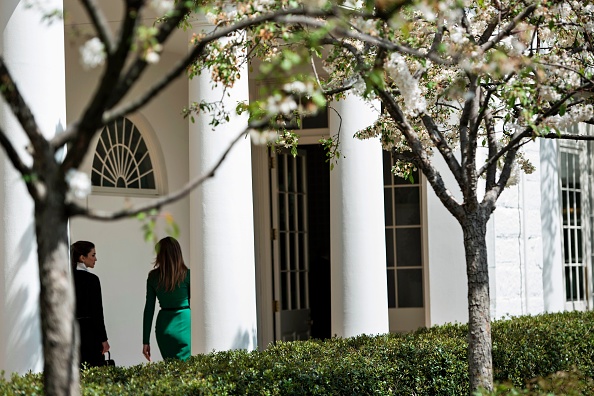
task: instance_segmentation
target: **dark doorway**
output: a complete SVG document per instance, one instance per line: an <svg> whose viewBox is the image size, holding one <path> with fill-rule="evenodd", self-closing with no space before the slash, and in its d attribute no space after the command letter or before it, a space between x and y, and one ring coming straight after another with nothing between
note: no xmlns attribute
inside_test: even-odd
<svg viewBox="0 0 594 396"><path fill-rule="evenodd" d="M309 304L311 311L311 337L319 339L331 338L331 303L330 280L330 170L323 147L319 145L303 145L298 148L307 151L308 208L309 241L308 241L310 262L309 275Z"/></svg>

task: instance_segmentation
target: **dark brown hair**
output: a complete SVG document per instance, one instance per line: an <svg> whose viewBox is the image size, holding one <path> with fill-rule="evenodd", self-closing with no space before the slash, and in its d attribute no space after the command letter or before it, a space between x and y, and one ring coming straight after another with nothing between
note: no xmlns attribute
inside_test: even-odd
<svg viewBox="0 0 594 396"><path fill-rule="evenodd" d="M180 245L176 239L171 237L165 237L158 242L155 247L157 254L152 272L158 277L158 286L168 291L172 291L184 281L188 269L184 262Z"/></svg>
<svg viewBox="0 0 594 396"><path fill-rule="evenodd" d="M81 255L86 257L89 253L95 246L92 242L86 241L77 241L70 246L70 255L71 265L73 269L76 269L79 259Z"/></svg>

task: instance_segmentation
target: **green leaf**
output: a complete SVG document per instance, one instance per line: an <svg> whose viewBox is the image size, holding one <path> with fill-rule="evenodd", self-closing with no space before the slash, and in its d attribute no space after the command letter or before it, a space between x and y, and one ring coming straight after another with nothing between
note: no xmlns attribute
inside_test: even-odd
<svg viewBox="0 0 594 396"><path fill-rule="evenodd" d="M567 109L567 105L568 104L564 103L560 106L559 113L560 117L561 116L565 115Z"/></svg>

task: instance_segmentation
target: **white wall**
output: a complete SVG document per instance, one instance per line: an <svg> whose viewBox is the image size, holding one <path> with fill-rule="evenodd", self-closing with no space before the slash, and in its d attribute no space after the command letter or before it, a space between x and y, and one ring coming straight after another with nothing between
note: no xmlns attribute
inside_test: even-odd
<svg viewBox="0 0 594 396"><path fill-rule="evenodd" d="M542 279L543 275L542 259L543 261L541 230L541 189L540 148L537 142L523 146L525 155L536 168L535 173L527 174L519 171L517 175L517 183L506 188L498 200L496 209L492 215L490 222L492 234L491 248L489 252L491 266L490 275L493 280L491 294L492 319L520 315L541 313L544 309Z"/></svg>
<svg viewBox="0 0 594 396"><path fill-rule="evenodd" d="M93 271L101 278L105 319L112 355L118 365L134 365L145 361L142 355L142 314L144 306L146 276L151 268L154 257L152 242L144 242L140 222L135 219L106 222L91 221L77 217L71 221L71 238L73 242L82 239L96 243L98 258L97 268ZM164 163L164 176L169 192L176 191L188 181L188 122L180 116L181 110L188 102L187 79L182 77L140 112L135 118L154 130L157 147L161 152ZM89 96L92 92L99 76L96 70L84 71L80 66L77 45L68 45L70 39L67 35L66 59L67 63L67 106L69 123L79 117ZM176 203L166 206L163 211L170 212L180 228L179 239L187 265L191 268L189 260L189 209L188 197ZM87 202L90 208L115 210L130 204L145 202L148 198L126 198L94 194L89 197ZM180 57L172 53L164 53L159 64L150 67L139 88L133 91L133 95L145 89L154 82L166 66L171 66ZM160 360L160 355L154 337L153 325L152 343L153 360ZM90 174L92 152L86 159L82 169ZM158 231L158 237L166 236L162 226Z"/></svg>
<svg viewBox="0 0 594 396"><path fill-rule="evenodd" d="M553 264L559 262L560 248L560 229L558 225L558 200L556 164L556 152L543 152L551 158L541 163L541 151L538 142L524 146L525 155L537 169L530 176L519 171L517 184L508 186L499 199L487 225L487 241L492 320L511 315L534 314L543 312L548 298L557 301L559 297L549 297L547 293L556 293L560 291ZM466 322L468 317L467 308L467 281L462 232L456 220L443 206L429 185L427 200L429 264L430 325L452 322ZM446 185L452 189L459 200L461 195L442 158L436 155L434 159L444 178ZM480 199L484 189L484 181L480 180L477 191ZM479 150L478 157L485 156L484 150ZM543 197L541 209L541 191L548 191ZM543 245L549 247L543 258ZM543 289L543 273L545 278Z"/></svg>
<svg viewBox="0 0 594 396"><path fill-rule="evenodd" d="M427 193L427 240L429 252L428 266L429 274L429 316L427 326L437 325L452 322L459 322L464 323L468 321L466 268L462 230L460 225L451 213L447 211L428 183L426 183ZM456 197L460 199L461 193L442 158L436 153L432 159L442 174L445 184Z"/></svg>

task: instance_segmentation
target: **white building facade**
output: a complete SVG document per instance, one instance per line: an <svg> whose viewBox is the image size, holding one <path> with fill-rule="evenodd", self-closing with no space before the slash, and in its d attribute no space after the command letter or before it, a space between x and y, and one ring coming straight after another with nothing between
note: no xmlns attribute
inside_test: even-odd
<svg viewBox="0 0 594 396"><path fill-rule="evenodd" d="M181 201L164 208L168 215L158 221L157 235L166 236L169 215L180 229L179 238L187 264L192 270L192 299L193 353L232 349L262 349L275 341L404 331L451 322L468 321L465 261L461 228L419 174L412 183L390 175L391 158L376 141L360 141L349 137L373 122L379 111L353 97L331 104L337 110L304 122L297 156L253 144L243 138L213 177ZM487 228L493 318L592 307L591 237L592 156L589 144L546 141L527 146L527 155L537 167L535 174L519 176L519 182L504 192ZM247 122L240 116L214 129L200 116L193 124L179 114L190 101L221 98L221 92L212 89L207 72L192 80L181 78L139 112L100 131L82 168L93 181L93 191L83 204L93 208L111 210L146 202L182 188L188 181L207 173ZM82 112L100 72L80 67L77 37L72 36L73 28L84 32L88 25L74 1L63 1L70 15L64 23L41 24L39 13L25 7L25 0L11 0L0 2L0 54L5 58L41 124L50 133L57 133ZM38 303L39 285L31 198L0 150L0 208L3 220L0 230L0 371L21 373L43 369ZM89 240L96 244L98 261L94 272L101 278L106 325L114 359L122 366L142 363L142 319L146 277L154 261L153 244L145 242L140 221L133 219L109 223L73 218L70 232L72 241ZM163 53L159 63L151 68L135 92L141 92L186 51L187 34L179 31L176 50ZM339 132L343 156L331 172L319 139ZM225 100L232 104L253 97L257 85L246 71ZM0 125L15 143L23 136L5 103L0 100ZM62 1L52 0L52 7L62 8ZM108 20L117 22L119 9ZM454 180L444 180L455 191Z"/></svg>

